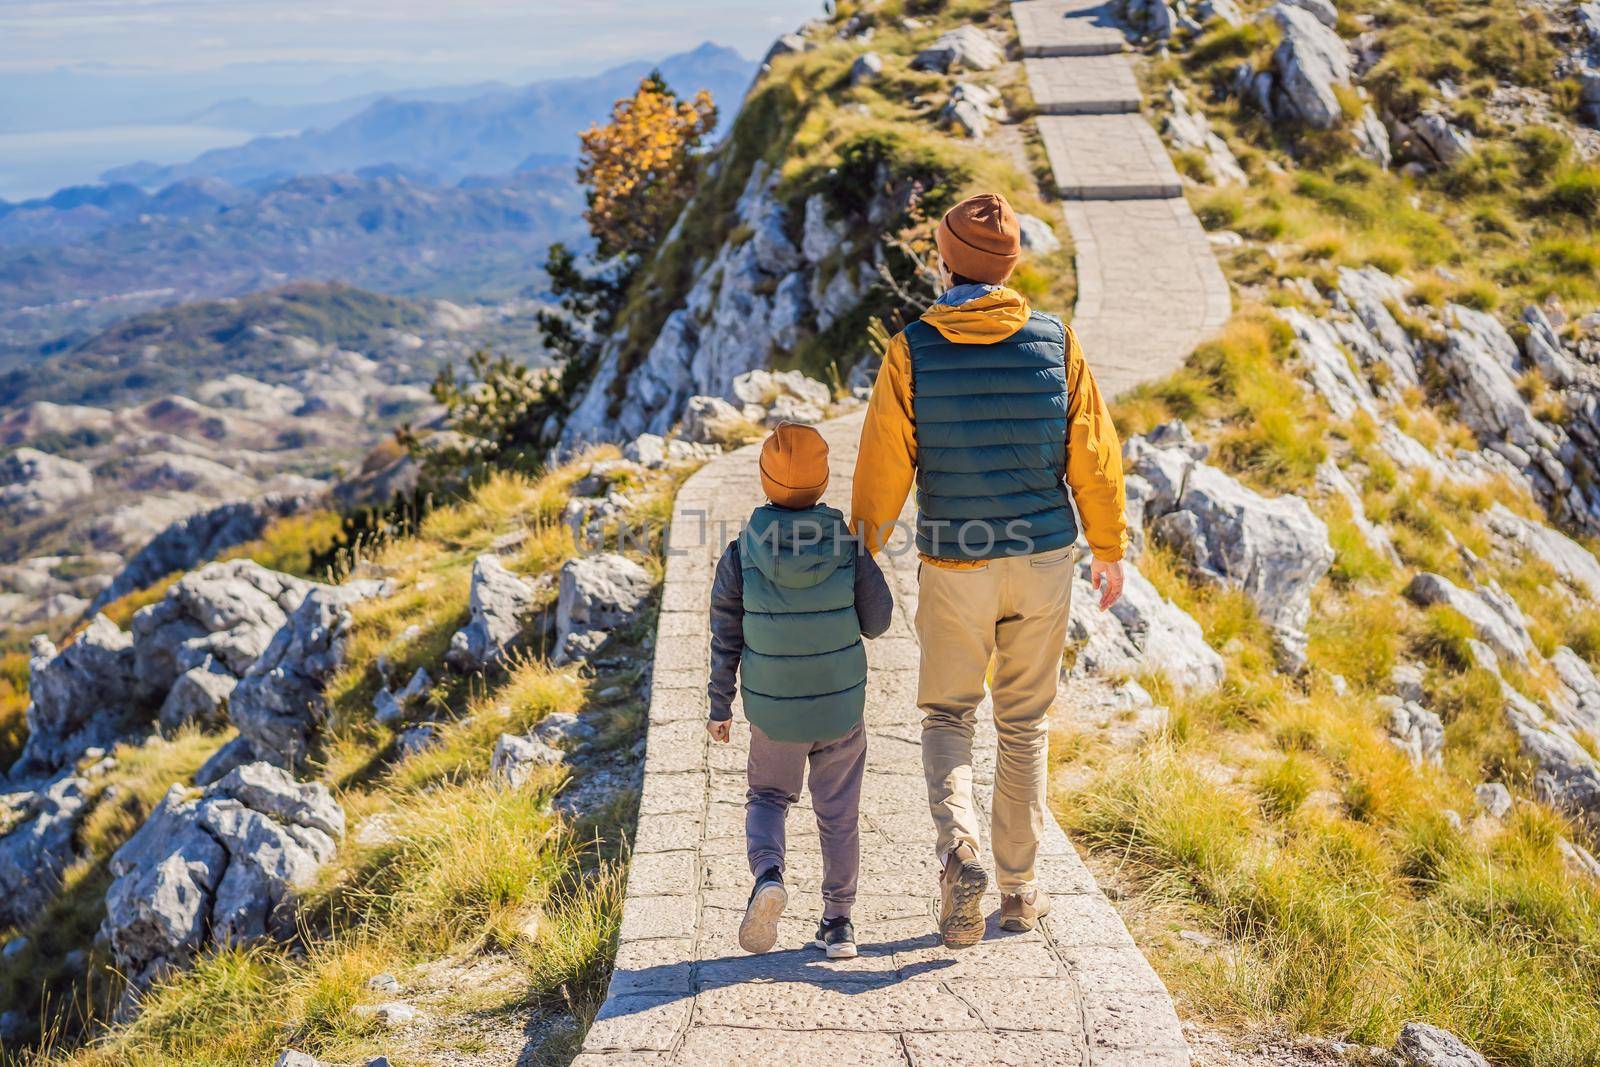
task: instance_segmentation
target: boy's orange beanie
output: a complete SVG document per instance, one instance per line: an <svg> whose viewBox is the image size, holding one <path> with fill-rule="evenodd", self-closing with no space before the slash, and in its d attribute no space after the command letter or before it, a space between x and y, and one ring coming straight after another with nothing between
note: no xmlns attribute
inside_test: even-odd
<svg viewBox="0 0 1600 1067"><path fill-rule="evenodd" d="M764 492L773 503L785 508L800 509L812 507L821 497L829 481L828 447L820 433L811 426L789 422L779 424L763 444L760 459L760 480Z"/></svg>

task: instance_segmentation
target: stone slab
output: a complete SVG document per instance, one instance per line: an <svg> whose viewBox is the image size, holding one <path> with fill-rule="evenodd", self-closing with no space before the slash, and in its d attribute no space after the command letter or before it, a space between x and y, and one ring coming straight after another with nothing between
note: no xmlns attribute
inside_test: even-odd
<svg viewBox="0 0 1600 1067"><path fill-rule="evenodd" d="M1182 182L1155 130L1139 113L1124 114L1040 115L1037 120L1040 135L1050 162L1059 196L1071 200L1133 200L1180 197Z"/></svg>

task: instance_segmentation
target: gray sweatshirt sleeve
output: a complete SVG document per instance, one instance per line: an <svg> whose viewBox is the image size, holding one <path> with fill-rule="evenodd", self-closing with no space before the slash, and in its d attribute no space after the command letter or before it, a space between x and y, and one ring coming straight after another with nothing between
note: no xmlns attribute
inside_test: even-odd
<svg viewBox="0 0 1600 1067"><path fill-rule="evenodd" d="M870 553L861 550L857 555L855 578L855 605L861 632L865 638L876 638L886 632L892 621L894 605L893 597L881 568Z"/></svg>
<svg viewBox="0 0 1600 1067"><path fill-rule="evenodd" d="M743 608L742 567L737 542L730 542L718 563L711 592L710 623L711 634L710 675L708 685L710 721L724 721L732 718L731 704L737 691L737 671L743 648L742 626Z"/></svg>

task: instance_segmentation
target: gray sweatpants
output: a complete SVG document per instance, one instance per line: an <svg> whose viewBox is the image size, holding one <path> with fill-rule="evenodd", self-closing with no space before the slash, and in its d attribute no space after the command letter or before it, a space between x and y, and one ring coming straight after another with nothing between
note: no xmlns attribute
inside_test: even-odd
<svg viewBox="0 0 1600 1067"><path fill-rule="evenodd" d="M863 723L841 738L821 743L773 741L752 723L747 772L746 834L749 865L755 876L774 866L785 870L785 818L789 807L797 801L809 763L809 790L817 820L822 853L824 918L849 916L856 894L859 869L859 807L866 752L866 740Z"/></svg>

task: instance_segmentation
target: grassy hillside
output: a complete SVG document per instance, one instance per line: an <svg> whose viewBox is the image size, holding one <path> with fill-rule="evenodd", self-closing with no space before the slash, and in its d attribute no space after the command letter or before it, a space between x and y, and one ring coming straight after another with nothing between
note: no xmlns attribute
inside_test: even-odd
<svg viewBox="0 0 1600 1067"><path fill-rule="evenodd" d="M839 4L831 21L810 36L807 50L778 56L752 89L729 136L707 162L705 180L668 242L636 278L615 329L624 339L620 366L630 369L645 357L667 315L682 303L707 251L751 236L739 230L735 204L755 165L765 163L781 176L778 194L798 222L806 198L820 193L847 226L854 248L844 255L852 261L868 260L882 241L885 267L903 286L920 290L908 252L928 261L933 221L953 202L977 190L1001 190L1019 210L1055 222L1043 154L1031 121L1032 101L1020 62L991 71L950 76L911 69L911 60L942 33L964 23L976 24L1014 41L1016 32L1006 7L983 0L957 0L945 4ZM921 311L918 301L906 300L869 267L861 282L867 298L825 332L800 343L785 363L823 380L837 381L870 350L867 325L875 317L896 329ZM1013 122L996 126L982 142L966 136L942 115L950 93L959 80L999 88ZM1014 280L1018 288L1045 308L1067 314L1074 294L1070 249L1065 243L1059 252L1030 258ZM859 80L850 77L853 63L872 52L884 62L882 74ZM842 265L823 264L824 284ZM617 376L619 402L626 374Z"/></svg>
<svg viewBox="0 0 1600 1067"><path fill-rule="evenodd" d="M1187 697L1154 678L1143 680L1173 711L1169 731L1141 750L1118 751L1068 727L1056 737L1057 811L1125 889L1129 922L1190 1015L1232 1031L1301 1033L1387 1046L1404 1020L1426 1019L1463 1035L1499 1064L1574 1065L1600 1061L1600 886L1567 864L1561 840L1594 846L1592 834L1533 798L1532 770L1505 721L1498 679L1471 664L1465 620L1447 609L1418 610L1401 593L1412 573L1428 569L1461 581L1497 581L1523 608L1542 654L1565 644L1600 666L1600 634L1586 598L1570 593L1540 559L1512 560L1495 551L1483 515L1494 502L1547 522L1537 502L1507 483L1445 483L1397 466L1375 446L1379 426L1367 416L1339 420L1307 388L1276 305L1318 307L1339 266L1375 265L1410 280L1414 311L1402 324L1426 342L1438 328L1432 313L1449 300L1513 318L1522 304L1557 299L1575 319L1600 303L1599 171L1574 148L1570 87L1552 76L1555 53L1538 10L1499 3L1345 2L1339 26L1380 55L1360 83L1381 113L1402 121L1440 104L1476 137L1477 152L1453 166L1406 176L1355 157L1349 134L1273 125L1226 90L1240 64L1266 68L1277 33L1257 23L1213 29L1141 64L1152 98L1175 82L1206 112L1248 172L1248 187L1209 188L1191 160L1188 194L1209 229L1236 231L1244 242L1221 255L1241 306L1220 337L1197 350L1185 369L1116 405L1124 434L1180 417L1213 446L1213 460L1265 494L1306 493L1329 525L1338 559L1314 601L1310 672L1303 680L1274 673L1270 639L1245 597L1198 583L1171 552L1152 545L1139 567L1196 618L1228 662L1228 680L1216 694ZM1384 737L1391 668L1404 660L1422 664L1432 705L1447 723L1443 767L1415 769ZM1427 444L1478 447L1438 389L1427 383L1384 416ZM1312 495L1314 470L1332 458L1357 485L1367 516L1388 529L1399 555L1393 563L1366 543L1344 503ZM1504 822L1482 817L1471 789L1485 780L1508 783L1518 803ZM1508 86L1549 107L1541 120L1510 115L1501 105ZM1526 694L1543 698L1550 680L1535 670L1507 677Z"/></svg>
<svg viewBox="0 0 1600 1067"><path fill-rule="evenodd" d="M570 487L603 451L536 478L497 475L457 503L429 513L415 535L368 547L359 573L393 579L397 593L357 607L348 663L328 687L333 714L312 775L334 789L351 827L336 858L303 902L299 936L289 945L220 951L147 993L136 1020L73 1052L78 1037L109 1020L121 986L97 948L85 960L67 955L89 947L103 911L107 859L173 782L186 777L229 736L194 732L116 751L117 769L95 781L97 805L78 835L87 855L68 871L64 893L30 930L28 948L0 964L0 1002L47 1023L44 1049L20 1062L261 1064L288 1047L341 1061L402 1046L412 1062L437 1062L440 1055L479 1053L482 1064L511 1062L528 1047L540 1062L570 1047L603 991L620 904L621 856L637 796L625 789L609 804L568 818L551 803L570 783L567 770L551 766L522 790L498 788L488 781L489 752L500 733L527 731L551 711L587 712L600 730L596 759L635 760L644 720L638 667L653 641L653 609L632 632L616 637L603 669L553 668L543 657L553 602L526 627L526 653L486 676L453 675L440 663L451 636L465 621L471 561L504 535L521 534L504 561L524 576L553 575L575 549L562 515ZM437 745L402 759L394 747L398 731L371 720L381 661L396 678L425 666L435 678L427 717L440 721ZM356 1008L388 999L366 985L379 972L396 975L429 1015L430 1024L398 1039ZM660 532L680 473L653 475L631 488L634 524ZM295 531L281 528L255 547L271 563L283 564ZM154 589L111 608L120 621L160 592ZM659 578L660 560L641 558Z"/></svg>

